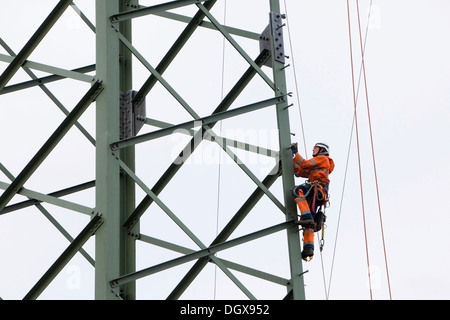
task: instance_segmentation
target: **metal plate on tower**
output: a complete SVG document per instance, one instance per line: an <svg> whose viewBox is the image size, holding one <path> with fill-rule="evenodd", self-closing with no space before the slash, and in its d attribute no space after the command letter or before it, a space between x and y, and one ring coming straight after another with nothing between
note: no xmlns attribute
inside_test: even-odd
<svg viewBox="0 0 450 320"><path fill-rule="evenodd" d="M259 39L261 53L265 49L266 49L272 52L272 47L274 54L274 60L285 64L284 38L283 37L283 27L284 25L282 21L284 17L281 13L270 12L269 15L270 17L269 24L260 35L260 41ZM272 67L272 59L270 59L264 64L269 67Z"/></svg>
<svg viewBox="0 0 450 320"><path fill-rule="evenodd" d="M126 139L136 135L145 123L146 119L146 110L145 99L137 106L133 103L133 99L138 91L131 90L126 92L121 92L120 97L120 140Z"/></svg>

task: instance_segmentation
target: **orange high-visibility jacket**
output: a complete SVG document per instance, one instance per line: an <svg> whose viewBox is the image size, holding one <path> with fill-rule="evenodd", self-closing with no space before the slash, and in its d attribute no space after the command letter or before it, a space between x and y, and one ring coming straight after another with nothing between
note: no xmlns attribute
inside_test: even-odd
<svg viewBox="0 0 450 320"><path fill-rule="evenodd" d="M325 155L318 155L309 160L305 160L299 153L296 153L293 159L294 167L294 172L297 177L301 177L308 178L310 182L318 181L322 182L329 183L328 175L333 171L334 167L334 162L329 156Z"/></svg>

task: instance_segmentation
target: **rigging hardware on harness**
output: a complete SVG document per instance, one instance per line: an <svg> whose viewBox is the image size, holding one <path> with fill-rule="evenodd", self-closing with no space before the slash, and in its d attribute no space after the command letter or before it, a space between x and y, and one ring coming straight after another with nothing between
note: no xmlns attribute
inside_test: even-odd
<svg viewBox="0 0 450 320"><path fill-rule="evenodd" d="M325 242L324 237L326 225L326 218L325 210L329 203L329 197L328 192L324 193L320 189L318 193L317 185L320 182L316 181L311 183L311 187L305 196L307 197L312 189L314 189L314 193L312 197L309 197L308 204L310 208L315 211L313 215L314 217L314 227L313 229L315 233L321 231L321 238L319 241L320 246L320 250L322 253ZM306 262L312 260L311 256ZM316 201L320 201L317 205Z"/></svg>

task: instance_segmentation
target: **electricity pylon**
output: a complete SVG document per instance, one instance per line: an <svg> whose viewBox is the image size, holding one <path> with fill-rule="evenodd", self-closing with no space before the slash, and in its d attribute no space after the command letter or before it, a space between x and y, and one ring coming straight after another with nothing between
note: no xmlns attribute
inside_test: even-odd
<svg viewBox="0 0 450 320"><path fill-rule="evenodd" d="M68 78L90 83L90 87L71 111L65 110L65 118L16 177L2 163L0 169L12 182L2 182L3 192L0 197L0 214L6 214L27 206L35 206L48 217L52 217L45 207L46 203L90 215L89 222L74 239L55 219L48 219L71 241L68 246L26 295L24 299L36 299L75 255L80 252L95 267L95 299L138 299L136 283L147 277L155 277L170 269L187 264L191 266L170 290L167 299L179 299L208 264L212 263L219 269L251 300L259 296L247 287L232 270L284 286L287 292L279 299L305 299L298 226L292 223L296 216L296 208L290 191L294 184L290 139L288 92L285 75L286 66L283 36L284 19L278 0L268 0L267 28L253 32L220 24L213 13L218 0L179 0L142 6L137 0L96 0L95 5L95 26L71 0L61 0L17 55L2 41L2 46L9 53L0 57L9 64L0 76L1 95L39 85L50 97L54 97L46 87L46 83ZM209 244L193 231L187 219L198 213L192 211L185 215L172 209L181 205L177 202L202 202L201 192L197 199L179 200L184 191L190 189L190 180L177 180L177 193L168 198L161 195L182 169L189 170L188 160L203 143L214 143L253 184L248 197ZM227 42L247 65L231 88L205 117L186 100L165 74L193 37L200 34L201 29L208 30ZM91 181L49 194L28 189L24 186L74 125L78 128L95 147L95 178ZM29 61L29 57L70 5L95 33L96 63L73 71ZM285 246L289 276L285 278L217 257L218 253L282 231L286 233L287 239ZM213 130L217 123L269 110L275 121L278 151L221 136ZM136 29L132 21L156 18L186 24L155 67L133 42ZM189 138L151 188L138 167L138 146L159 141L176 133ZM151 208L156 206L174 222L179 229L198 247L194 250L144 233L142 219ZM274 225L233 237L234 232L262 199L268 200L280 221ZM152 117L153 111L167 106L151 104L149 96L160 92L162 87L177 106L189 115L190 119L176 123L164 122ZM177 257L137 269L137 242L145 242L176 253ZM274 165L262 180L242 158L239 152L249 152L272 159ZM95 190L95 205L91 207L62 199L66 195L87 189ZM80 117L95 102L95 140L79 122ZM266 87L259 96L251 93L251 100L240 99L251 83L258 80ZM33 80L12 85L7 85L21 67ZM138 87L133 89L135 69L138 65L146 70L146 80ZM252 41L260 47L258 54L251 54L237 41L237 37ZM95 237L95 259L83 250L83 246L92 236ZM281 180L281 194L277 196L270 188L277 180ZM188 84L191 76L180 71L177 76ZM33 73L34 68L51 74L40 78ZM203 83L196 86L199 95L204 94ZM179 9L186 9L194 15L179 14ZM12 202L19 196L25 196L29 200ZM192 61L197 60L201 64L203 58L200 52ZM263 247L256 254L269 256ZM159 44L149 36L148 40L156 48ZM250 102L236 106L237 100ZM146 154L145 159L153 158L156 154ZM220 193L231 192L221 187Z"/></svg>

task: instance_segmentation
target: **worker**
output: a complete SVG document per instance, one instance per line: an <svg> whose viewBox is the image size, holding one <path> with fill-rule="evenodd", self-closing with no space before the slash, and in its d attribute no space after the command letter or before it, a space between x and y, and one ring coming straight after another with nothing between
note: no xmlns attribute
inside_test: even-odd
<svg viewBox="0 0 450 320"><path fill-rule="evenodd" d="M303 242L302 259L309 261L314 256L314 240L315 224L316 212L319 207L328 201L329 174L334 170L334 162L329 156L329 146L324 143L315 143L313 150L313 158L309 160L305 160L298 152L298 144L294 143L290 147L293 155L294 173L296 177L309 178L304 184L296 186L292 189L292 195L300 211L300 219L296 222L303 227Z"/></svg>

